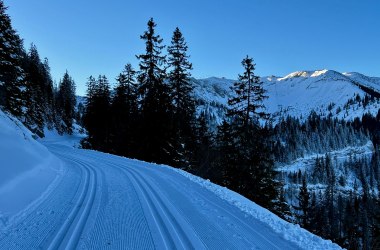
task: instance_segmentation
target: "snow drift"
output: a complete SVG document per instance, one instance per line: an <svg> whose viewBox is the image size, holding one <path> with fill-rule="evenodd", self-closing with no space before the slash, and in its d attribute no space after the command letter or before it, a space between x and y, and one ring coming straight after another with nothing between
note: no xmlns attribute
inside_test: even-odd
<svg viewBox="0 0 380 250"><path fill-rule="evenodd" d="M28 129L23 126L21 122L0 110L0 166L1 170L0 181L0 219L2 219L4 224L5 217L15 214L40 197L47 190L49 186L56 178L60 169L60 161L43 146L34 139L32 134Z"/></svg>

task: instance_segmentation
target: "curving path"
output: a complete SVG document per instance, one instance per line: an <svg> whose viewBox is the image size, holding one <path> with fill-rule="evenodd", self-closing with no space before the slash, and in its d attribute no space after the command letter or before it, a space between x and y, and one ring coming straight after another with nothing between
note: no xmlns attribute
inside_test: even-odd
<svg viewBox="0 0 380 250"><path fill-rule="evenodd" d="M47 144L48 149L55 154L66 163L66 170L64 175L47 197L31 211L27 211L17 220L0 233L0 249L298 249L295 245L287 241L262 222L256 220L197 184L169 169L142 162L93 151L74 149L66 146Z"/></svg>

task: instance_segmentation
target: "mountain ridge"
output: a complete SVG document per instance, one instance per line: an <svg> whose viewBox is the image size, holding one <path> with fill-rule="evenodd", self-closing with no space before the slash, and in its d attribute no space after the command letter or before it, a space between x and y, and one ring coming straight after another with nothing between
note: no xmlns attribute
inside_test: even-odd
<svg viewBox="0 0 380 250"><path fill-rule="evenodd" d="M305 71L299 71L293 72L283 77L272 76L260 77L269 98L264 101L267 110L272 116L275 121L280 119L289 115L295 117L302 118L308 116L310 112L315 111L323 116L331 115L340 119L349 120L359 117L368 112L375 115L380 107L379 103L375 100L365 107L357 103L352 103L351 99L355 99L358 95L362 100L367 95L380 97L380 78L367 76L363 74L355 72L349 73L341 73L335 70L321 69L323 70ZM214 77L202 79L198 79L192 78L195 88L195 97L199 104L198 110L198 114L205 113L211 123L218 126L224 118L223 112L227 107L228 98L232 96L232 92L230 88L236 80Z"/></svg>

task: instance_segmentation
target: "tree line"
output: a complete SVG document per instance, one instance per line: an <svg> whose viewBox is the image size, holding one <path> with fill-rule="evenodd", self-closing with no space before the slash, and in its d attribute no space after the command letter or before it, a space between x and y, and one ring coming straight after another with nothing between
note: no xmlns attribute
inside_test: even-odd
<svg viewBox="0 0 380 250"><path fill-rule="evenodd" d="M1 0L0 3L0 105L5 110L19 119L33 132L43 138L45 126L50 129L55 128L61 133L72 133L73 120L75 116L75 84L73 80L66 71L58 86L54 86L50 71L49 63L47 58L41 59L36 46L32 43L29 50L25 50L22 40L12 26L10 17L6 12L7 8Z"/></svg>
<svg viewBox="0 0 380 250"><path fill-rule="evenodd" d="M336 150L342 149L349 146L361 146L366 144L371 139L369 130L364 126L358 125L358 121L355 119L355 125L350 122L331 117L332 116L323 117L314 111L313 110L303 122L299 118L291 117L282 118L273 128L273 136L274 144L273 149L276 162L283 163L289 163L297 158L301 158L307 155L316 154L322 154Z"/></svg>
<svg viewBox="0 0 380 250"><path fill-rule="evenodd" d="M378 164L379 152L377 149L370 159L366 157L357 158L353 157L343 163L344 170L337 172L337 168L328 154L324 157L316 158L312 173L300 172L293 176L293 182L289 182L287 194L290 195L295 193L295 198L288 197L293 208L295 217L294 221L310 231L325 238L329 239L348 249L377 249L380 245L379 232L380 234L380 201L378 195L379 176L378 173L380 168ZM353 172L346 172L347 176L354 174L356 177L353 184L347 182L353 180L346 180L344 175L345 169L349 169Z"/></svg>

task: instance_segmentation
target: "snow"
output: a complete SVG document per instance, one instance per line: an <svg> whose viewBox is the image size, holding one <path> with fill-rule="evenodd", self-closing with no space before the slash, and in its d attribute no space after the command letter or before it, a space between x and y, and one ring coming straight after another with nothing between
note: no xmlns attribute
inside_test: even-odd
<svg viewBox="0 0 380 250"><path fill-rule="evenodd" d="M335 180L338 183L341 176L344 176L345 180L345 186L337 185L337 189L339 190L340 194L345 196L356 192L362 195L363 189L362 184L358 175L357 169L347 168L343 167L344 162L348 162L350 158L359 159L363 158L370 159L374 150L373 142L369 141L365 145L356 147L350 146L339 150L327 152L329 155L334 167ZM312 154L295 160L289 164L278 166L277 170L283 173L283 177L290 173L296 173L300 171L310 176L313 171L317 157L320 159L326 156L326 154ZM285 178L283 180L285 183L284 187L288 195L287 200L288 204L298 204L298 200L292 194L295 189L297 193L301 183L295 183ZM308 189L311 192L317 193L320 191L324 191L327 187L327 183L312 183L309 178ZM379 193L377 189L372 190L375 194Z"/></svg>
<svg viewBox="0 0 380 250"><path fill-rule="evenodd" d="M80 148L80 140L85 138L86 134L82 131L84 129L77 124L75 122L73 125L73 134L71 135L67 134L61 135L55 130L57 129L50 129L46 128L44 129L44 133L45 137L41 138L38 138L38 140L46 144L52 143L67 146L69 147Z"/></svg>
<svg viewBox="0 0 380 250"><path fill-rule="evenodd" d="M278 81L282 81L284 80L296 78L300 77L304 77L305 78L310 76L310 71L298 71L291 73L286 76L282 78L279 78Z"/></svg>
<svg viewBox="0 0 380 250"><path fill-rule="evenodd" d="M332 160L336 161L336 165L345 161L351 156L363 157L364 156L369 157L373 154L374 147L371 141L369 141L364 145L359 147L354 147L350 146L336 151L327 152ZM287 173L294 173L299 171L299 170L308 172L312 169L315 164L316 158L321 158L326 156L326 154L313 154L294 160L292 163L285 165L277 167L279 171ZM337 173L338 175L343 173Z"/></svg>
<svg viewBox="0 0 380 250"><path fill-rule="evenodd" d="M42 145L32 138L32 133L28 130L16 119L6 114L0 110L0 157L1 161L0 190L0 220L4 221L15 215L22 209L31 204L35 200L43 195L47 191L49 186L56 180L60 173L61 169L61 162ZM2 227L0 222L0 228Z"/></svg>
<svg viewBox="0 0 380 250"><path fill-rule="evenodd" d="M379 93L380 91L380 78L378 77L372 77L366 76L362 74L355 72L345 72L343 74L359 84L360 84L376 91Z"/></svg>
<svg viewBox="0 0 380 250"><path fill-rule="evenodd" d="M33 205L23 204L23 209L14 217L2 217L2 230L0 230L0 246L7 249L84 249L204 249L208 248L223 249L340 249L338 246L322 239L295 225L288 223L252 202L229 190L177 169L88 150L74 148L81 136L59 136L54 132L46 133L47 137L42 142L45 146L34 140L29 132L16 120L0 112L0 139L2 168L11 173L1 179L1 187L9 187L9 183L17 179L16 183L22 186L24 194ZM38 186L40 181L44 180L45 192L32 196L28 193L29 186L27 179ZM20 200L21 191L6 198L6 202ZM27 172L34 169L39 169L38 176L31 177ZM0 208L2 212L7 205L2 202ZM19 176L26 176L23 181ZM4 201L3 195L0 200Z"/></svg>
<svg viewBox="0 0 380 250"><path fill-rule="evenodd" d="M326 69L322 70L318 70L312 73L310 77L318 77L318 76L326 74L328 70Z"/></svg>

